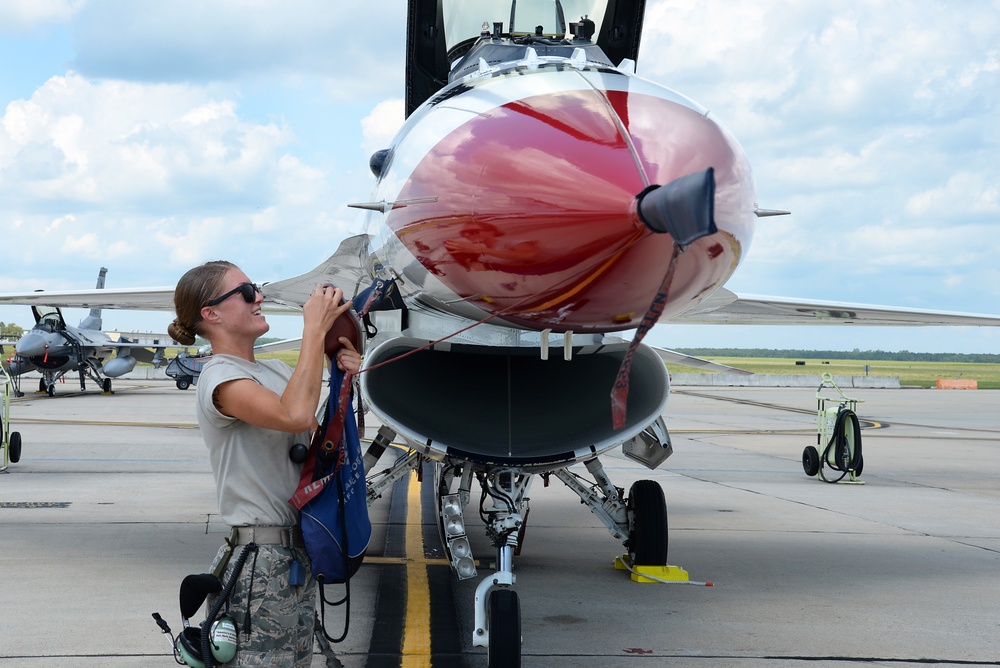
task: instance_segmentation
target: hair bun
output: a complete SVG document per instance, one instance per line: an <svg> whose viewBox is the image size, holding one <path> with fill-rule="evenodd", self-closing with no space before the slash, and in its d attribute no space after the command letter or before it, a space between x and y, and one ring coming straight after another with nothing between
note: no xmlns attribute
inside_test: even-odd
<svg viewBox="0 0 1000 668"><path fill-rule="evenodd" d="M176 318L168 327L168 334L178 342L184 345L191 345L196 341L193 332Z"/></svg>

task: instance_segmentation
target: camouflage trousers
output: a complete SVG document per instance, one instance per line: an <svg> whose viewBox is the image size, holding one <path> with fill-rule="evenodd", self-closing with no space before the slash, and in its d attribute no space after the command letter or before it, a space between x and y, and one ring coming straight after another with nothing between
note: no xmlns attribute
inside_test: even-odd
<svg viewBox="0 0 1000 668"><path fill-rule="evenodd" d="M238 649L236 657L227 666L261 666L287 668L309 668L312 661L316 595L317 586L311 575L308 556L303 548L287 548L280 545L260 545L255 559L253 553L249 554L231 597L229 611L238 628ZM297 587L288 584L292 560L298 560L304 568L306 575L305 586ZM227 583L244 546L235 547L222 581ZM226 551L223 545L213 563L213 571ZM247 614L249 608L249 627Z"/></svg>

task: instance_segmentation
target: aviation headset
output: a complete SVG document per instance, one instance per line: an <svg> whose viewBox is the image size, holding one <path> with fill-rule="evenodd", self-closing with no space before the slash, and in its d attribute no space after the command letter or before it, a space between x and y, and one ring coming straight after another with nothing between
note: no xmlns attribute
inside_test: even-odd
<svg viewBox="0 0 1000 668"><path fill-rule="evenodd" d="M238 630L236 624L229 615L224 615L211 625L209 633L209 645L212 656L217 663L223 664L232 660L236 656ZM205 663L202 651L202 628L188 626L176 638L175 649L176 653L184 663L192 668L205 668Z"/></svg>
<svg viewBox="0 0 1000 668"><path fill-rule="evenodd" d="M216 576L209 574L185 576L180 589L180 601L181 613L185 628L178 634L174 643L175 657L179 662L194 668L206 668L205 650L209 650L215 663L225 664L235 657L237 648L238 627L232 618L226 614L213 621L208 631L208 643L204 643L203 628L189 626L189 617L195 614L209 594L220 594L223 590L222 582Z"/></svg>

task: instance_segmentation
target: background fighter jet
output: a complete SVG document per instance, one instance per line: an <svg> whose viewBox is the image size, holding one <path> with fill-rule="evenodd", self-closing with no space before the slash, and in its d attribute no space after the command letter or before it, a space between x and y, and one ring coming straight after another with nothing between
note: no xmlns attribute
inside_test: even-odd
<svg viewBox="0 0 1000 668"><path fill-rule="evenodd" d="M36 305L31 306L36 325L15 343L15 354L9 361L8 371L15 380L17 396L21 396L19 376L31 370L38 370L42 374L37 391L55 395L55 383L68 372L78 371L81 390L86 389L85 381L88 376L100 386L104 393L112 392L112 379L132 371L139 361L158 365L163 360L166 347L177 347L177 343L167 340L150 344L132 342L122 335L116 342L102 329L101 308L93 308L76 328L67 324L59 307ZM103 290L107 269L101 267L96 288ZM43 293L37 294L44 301Z"/></svg>

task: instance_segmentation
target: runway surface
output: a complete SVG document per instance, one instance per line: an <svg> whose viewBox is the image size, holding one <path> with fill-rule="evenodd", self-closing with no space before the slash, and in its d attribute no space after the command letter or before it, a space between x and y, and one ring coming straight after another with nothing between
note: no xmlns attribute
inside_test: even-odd
<svg viewBox="0 0 1000 668"><path fill-rule="evenodd" d="M627 489L638 478L661 482L669 509L670 563L715 586L637 584L611 566L623 548L560 481L534 481L525 546L514 565L521 605L524 666L636 667L1000 665L1000 391L858 390L865 463L861 486L825 484L803 473L802 449L816 443L816 402L813 389L684 388L674 393L665 413L676 453L654 472L614 452L601 457L615 485ZM23 459L0 476L0 666L171 666L168 642L150 618L155 610L179 630L178 586L185 575L206 571L226 530L218 521L213 480L193 412L194 391L179 392L170 381L118 381L113 396L62 385L54 398L32 394L12 402L12 428L23 435ZM313 666L364 668L411 666L479 668L487 665L485 651L471 646L474 581L458 582L441 559L429 487L404 478L370 509L376 530L367 561L352 582L348 640L331 648L318 645ZM494 557L477 520L478 492L466 512L482 577ZM331 632L339 631L344 614L336 609L326 616Z"/></svg>

